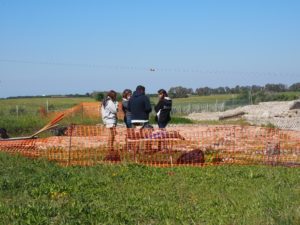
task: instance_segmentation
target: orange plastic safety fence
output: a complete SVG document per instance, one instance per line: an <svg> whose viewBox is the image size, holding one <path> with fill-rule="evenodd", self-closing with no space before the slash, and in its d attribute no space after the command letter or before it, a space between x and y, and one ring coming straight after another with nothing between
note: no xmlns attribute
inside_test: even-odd
<svg viewBox="0 0 300 225"><path fill-rule="evenodd" d="M92 126L70 125L64 132L64 136L55 136L47 138L43 138L24 140L0 140L0 151L20 154L24 156L34 158L38 157L55 161L65 166L74 165L86 165L120 163L137 163L154 166L167 166L184 165L199 166L233 164L240 165L262 165L277 166L300 167L300 132L261 127L217 126L198 126L170 127L166 129L138 129L136 128L128 129L120 127L116 128L106 128L102 126Z"/></svg>
<svg viewBox="0 0 300 225"><path fill-rule="evenodd" d="M40 107L40 115L43 116L47 116L51 118L55 117L61 114L63 114L66 116L64 117L78 115L85 117L100 118L101 118L101 102L83 102L85 103L81 103L67 110L59 111L48 111L47 113L44 107ZM119 102L119 107L118 118L123 118L124 116L124 114L122 110L122 104L123 103Z"/></svg>

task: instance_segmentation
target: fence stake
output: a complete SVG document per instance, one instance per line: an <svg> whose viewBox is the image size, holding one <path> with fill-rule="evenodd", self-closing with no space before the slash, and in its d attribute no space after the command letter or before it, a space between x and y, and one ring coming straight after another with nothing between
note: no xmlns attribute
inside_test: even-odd
<svg viewBox="0 0 300 225"><path fill-rule="evenodd" d="M17 104L16 107L16 109L17 119L19 115L19 108Z"/></svg>
<svg viewBox="0 0 300 225"><path fill-rule="evenodd" d="M71 158L70 160L71 156L71 150L72 146L71 148L72 142L72 136L73 126L71 123L70 128L70 133L69 148L69 152L68 163L68 167L70 164L70 162Z"/></svg>

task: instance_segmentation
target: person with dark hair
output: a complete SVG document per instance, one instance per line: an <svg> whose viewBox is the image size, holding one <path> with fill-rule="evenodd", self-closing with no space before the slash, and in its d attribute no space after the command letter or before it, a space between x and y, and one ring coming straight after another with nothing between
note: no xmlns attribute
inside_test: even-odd
<svg viewBox="0 0 300 225"><path fill-rule="evenodd" d="M130 89L126 89L123 91L122 98L123 96L122 103L122 109L124 113L124 121L126 125L127 128L131 128L132 127L131 122L131 113L128 109L128 105L129 99L130 99L132 95L132 91Z"/></svg>
<svg viewBox="0 0 300 225"><path fill-rule="evenodd" d="M142 125L148 124L149 120L149 115L152 110L149 98L145 95L145 87L141 85L140 85L136 87L136 91L134 91L133 95L130 99L128 103L128 109L131 113L131 119L132 124L139 126L140 125L144 126Z"/></svg>
<svg viewBox="0 0 300 225"><path fill-rule="evenodd" d="M115 152L113 147L116 134L116 127L118 118L117 117L118 107L118 103L116 100L117 93L112 90L107 93L107 94L102 103L101 111L102 113L102 119L105 126L105 127L109 129L108 144L109 153L105 158L106 160L119 161L120 159L118 152Z"/></svg>
<svg viewBox="0 0 300 225"><path fill-rule="evenodd" d="M172 101L168 96L167 92L163 89L159 89L158 92L159 101L154 107L156 114L155 120L157 121L159 128L165 128L170 120L171 120L170 114L172 107Z"/></svg>
<svg viewBox="0 0 300 225"><path fill-rule="evenodd" d="M116 97L117 95L115 91L112 90L108 92L102 103L101 111L102 113L102 119L104 124L107 128L116 127L117 121L118 104L116 100Z"/></svg>

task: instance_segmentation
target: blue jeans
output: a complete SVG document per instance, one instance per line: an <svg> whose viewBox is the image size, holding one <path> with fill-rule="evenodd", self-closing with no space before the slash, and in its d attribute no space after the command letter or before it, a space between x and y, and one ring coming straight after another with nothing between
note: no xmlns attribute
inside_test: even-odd
<svg viewBox="0 0 300 225"><path fill-rule="evenodd" d="M129 117L124 117L124 121L126 125L127 128L132 128L131 118Z"/></svg>
<svg viewBox="0 0 300 225"><path fill-rule="evenodd" d="M167 125L167 123L159 123L158 121L158 127L161 128L165 128Z"/></svg>

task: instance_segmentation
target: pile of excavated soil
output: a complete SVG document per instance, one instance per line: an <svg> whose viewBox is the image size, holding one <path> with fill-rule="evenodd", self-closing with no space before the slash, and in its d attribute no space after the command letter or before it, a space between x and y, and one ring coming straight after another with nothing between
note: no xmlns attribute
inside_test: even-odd
<svg viewBox="0 0 300 225"><path fill-rule="evenodd" d="M279 128L283 129L296 130L300 131L300 100L290 101L278 102L280 101L272 102L263 102L256 105L250 105L222 112L213 112L193 113L188 115L187 118L194 120L202 121L213 120L220 120L224 118L232 119L238 116L247 121L251 124L256 125L263 125L272 124Z"/></svg>

